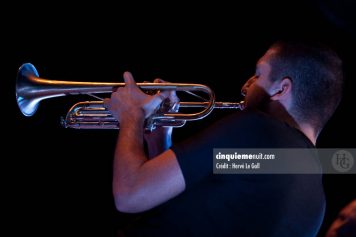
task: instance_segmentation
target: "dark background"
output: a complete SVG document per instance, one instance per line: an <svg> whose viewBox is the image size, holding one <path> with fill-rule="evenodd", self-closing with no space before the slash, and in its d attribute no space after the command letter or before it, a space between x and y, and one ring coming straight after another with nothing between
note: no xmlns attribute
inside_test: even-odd
<svg viewBox="0 0 356 237"><path fill-rule="evenodd" d="M353 109L356 99L355 62L356 45L355 4L350 1L291 1L283 3L250 1L249 3L238 2L227 4L220 2L194 4L181 2L157 3L140 3L108 5L86 4L79 5L55 3L37 5L20 3L8 9L13 17L3 17L2 56L4 60L2 71L6 73L2 81L1 92L5 97L2 114L4 140L3 157L5 206L10 210L6 218L16 225L10 230L15 236L19 234L40 235L65 234L111 236L126 216L115 211L111 193L112 156L117 134L116 130L76 130L62 128L59 121L74 103L92 98L83 96L59 97L42 101L37 112L33 117L24 117L18 109L15 98L15 81L18 68L22 63L29 62L35 65L41 77L49 79L75 81L121 82L123 71L131 71L138 82L160 77L168 81L206 84L214 90L218 101L239 101L241 97L239 91L245 80L254 73L255 62L276 39L295 38L320 40L334 47L344 61L345 71L345 88L343 100L338 110L319 137L318 147L356 148L356 123ZM355 175L325 175L324 180L327 203L326 215L319 236L323 236L339 210L355 197ZM185 127L175 130L174 141L176 142L192 135L212 122L230 112L228 111L214 111L206 119L188 123Z"/></svg>

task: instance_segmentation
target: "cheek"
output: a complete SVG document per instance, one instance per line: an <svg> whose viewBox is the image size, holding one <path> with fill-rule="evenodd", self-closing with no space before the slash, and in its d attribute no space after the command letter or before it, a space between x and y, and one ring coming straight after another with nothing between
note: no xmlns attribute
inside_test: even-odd
<svg viewBox="0 0 356 237"><path fill-rule="evenodd" d="M268 94L263 88L256 84L252 85L251 85L245 98L246 106L258 107L260 105L268 101L269 101L270 96Z"/></svg>

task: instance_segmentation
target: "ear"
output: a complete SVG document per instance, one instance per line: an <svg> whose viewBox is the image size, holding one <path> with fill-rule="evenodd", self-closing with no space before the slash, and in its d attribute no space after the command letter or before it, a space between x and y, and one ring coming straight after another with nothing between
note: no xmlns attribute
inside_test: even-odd
<svg viewBox="0 0 356 237"><path fill-rule="evenodd" d="M270 100L284 100L290 97L292 88L292 82L290 78L286 77L280 81L276 83L275 87L274 92L270 98L272 99Z"/></svg>

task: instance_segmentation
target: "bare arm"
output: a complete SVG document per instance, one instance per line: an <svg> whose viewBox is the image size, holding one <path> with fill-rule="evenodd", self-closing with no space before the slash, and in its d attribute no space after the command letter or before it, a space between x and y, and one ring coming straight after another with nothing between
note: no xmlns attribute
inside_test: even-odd
<svg viewBox="0 0 356 237"><path fill-rule="evenodd" d="M156 98L146 95L136 86L131 74L125 72L124 77L126 86L113 93L110 101L105 101L111 111L118 116L120 123L120 130L114 156L113 175L113 192L117 209L124 212L131 212L131 213L144 211L154 207L174 197L180 193L185 189L185 181L173 150L168 150L162 153L150 161L144 152L143 141L143 126L147 111L150 111L149 105L157 103Z"/></svg>

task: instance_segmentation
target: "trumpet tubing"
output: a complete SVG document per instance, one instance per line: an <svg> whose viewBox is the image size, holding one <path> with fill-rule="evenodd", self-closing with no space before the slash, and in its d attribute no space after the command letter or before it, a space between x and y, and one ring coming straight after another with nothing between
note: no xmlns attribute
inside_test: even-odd
<svg viewBox="0 0 356 237"><path fill-rule="evenodd" d="M34 115L41 101L45 99L62 96L85 94L111 93L119 87L125 86L125 83L97 82L85 82L67 81L51 80L40 78L36 69L31 63L25 63L19 68L16 83L16 98L18 106L23 115L28 116ZM216 102L214 93L208 86L200 84L176 83L137 83L138 87L146 91L169 90L182 91L192 93L192 91L198 91L206 94L208 98L204 101L200 102L189 101L179 103L179 107L192 108L202 108L202 110L194 113L185 113L161 111L148 118L146 122L146 129L152 130L157 126L166 126L181 127L188 121L199 120L209 115L214 108L226 108L243 109L243 102L233 103L235 102ZM115 129L119 128L119 123L103 105L103 101L88 101L75 104L68 112L64 120L62 118L62 125L66 127L82 129Z"/></svg>
<svg viewBox="0 0 356 237"><path fill-rule="evenodd" d="M104 106L102 101L89 101L85 102L81 102L77 103L71 108L67 114L66 118L62 118L61 121L62 125L67 128L86 129L119 129L119 123L110 112ZM146 129L152 130L156 127L163 126L180 127L185 126L186 120L181 119L177 119L161 116L158 113L151 118L151 124L146 124ZM242 109L242 103L232 102L216 102L214 106L215 109ZM180 108L198 108L210 106L208 102L180 102L179 105Z"/></svg>

